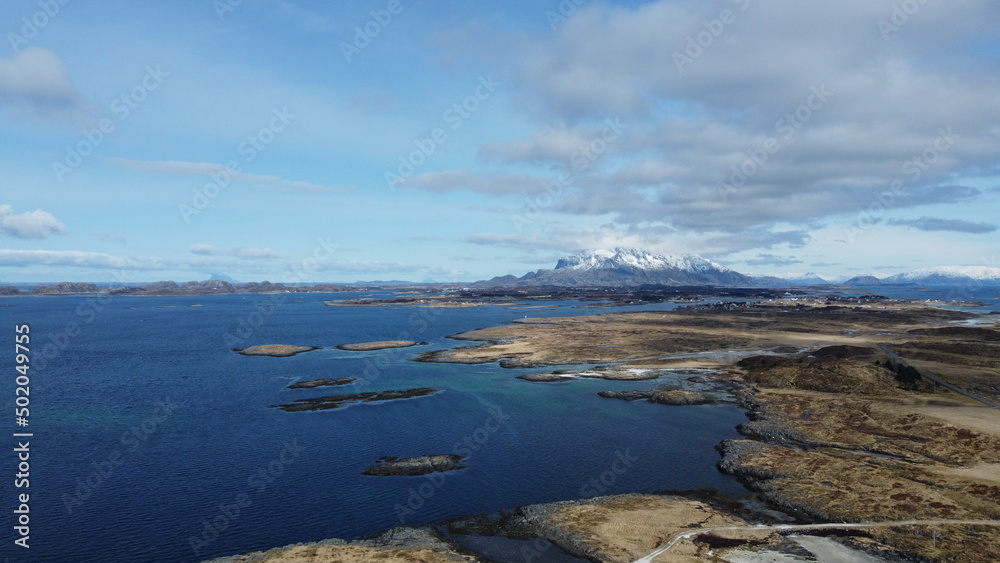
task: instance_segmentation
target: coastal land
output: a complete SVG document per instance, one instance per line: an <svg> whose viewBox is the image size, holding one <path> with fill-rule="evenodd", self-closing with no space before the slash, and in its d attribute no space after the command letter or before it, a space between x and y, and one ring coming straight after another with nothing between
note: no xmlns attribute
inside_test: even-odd
<svg viewBox="0 0 1000 563"><path fill-rule="evenodd" d="M736 402L746 410L749 420L737 428L743 437L719 443L719 470L736 476L748 491L744 496L726 496L706 490L608 496L523 507L493 515L469 516L422 528L398 528L377 537L351 542L337 540L282 548L217 561L485 561L488 557L469 548L464 538L505 538L523 542L525 560L544 561L553 553L586 561L789 561L858 559L876 561L1000 561L1000 408L1000 318L908 300L877 297L790 297L750 302L729 302L690 306L671 311L520 320L511 325L481 329L452 336L463 345L420 355L419 361L475 364L497 362L504 367L540 370L520 385L571 385L582 377L635 382L633 390L601 392L603 397L628 401L643 399L677 409L707 402Z"/></svg>
<svg viewBox="0 0 1000 563"><path fill-rule="evenodd" d="M394 341L380 341L346 344L338 345L337 348L346 351L373 351L397 348L403 348L428 344L425 342L421 342L405 340L396 340Z"/></svg>

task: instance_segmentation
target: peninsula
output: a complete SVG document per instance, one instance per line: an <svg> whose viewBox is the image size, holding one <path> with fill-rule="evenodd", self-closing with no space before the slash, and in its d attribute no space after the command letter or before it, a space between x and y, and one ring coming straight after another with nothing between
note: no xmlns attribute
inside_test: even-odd
<svg viewBox="0 0 1000 563"><path fill-rule="evenodd" d="M744 498L725 497L706 491L677 491L660 495L619 495L523 507L500 515L463 517L426 528L398 528L363 545L338 541L280 549L224 561L321 561L320 556L355 561L445 561L484 560L461 543L464 536L519 538L543 557L548 549L585 560L606 562L716 560L769 561L778 554L802 550L834 559L865 554L889 559L1000 561L1000 409L989 406L1000 402L1000 319L909 300L878 297L796 297L687 306L674 311L520 320L514 324L462 333L452 338L471 344L422 354L421 362L495 363L515 369L599 363L589 370L548 370L523 385L572 385L583 376L636 381L634 391L601 392L601 396L628 401L642 399L682 409L724 396L746 408L749 420L738 428L743 437L719 443L719 470L735 475L749 490ZM641 375L679 370L699 370L671 390ZM395 544L385 538L412 538Z"/></svg>

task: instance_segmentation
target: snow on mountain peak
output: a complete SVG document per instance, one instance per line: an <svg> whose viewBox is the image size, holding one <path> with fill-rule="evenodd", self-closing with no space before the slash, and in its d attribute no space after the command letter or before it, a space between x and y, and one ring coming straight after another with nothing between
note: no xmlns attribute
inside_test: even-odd
<svg viewBox="0 0 1000 563"><path fill-rule="evenodd" d="M569 268L579 270L606 269L628 267L644 270L661 270L673 268L688 272L702 272L712 270L723 272L729 272L729 268L695 254L657 254L635 249L618 247L612 250L601 249L590 253L581 253L559 260L556 269Z"/></svg>
<svg viewBox="0 0 1000 563"><path fill-rule="evenodd" d="M965 277L977 280L981 280L1000 281L1000 268L985 266L943 266L945 267L924 268L901 274L892 277L896 279L909 280L917 280L932 276L959 277Z"/></svg>

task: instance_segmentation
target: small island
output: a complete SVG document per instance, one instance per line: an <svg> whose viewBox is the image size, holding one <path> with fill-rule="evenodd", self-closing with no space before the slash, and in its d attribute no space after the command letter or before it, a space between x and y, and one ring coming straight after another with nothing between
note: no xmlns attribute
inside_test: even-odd
<svg viewBox="0 0 1000 563"><path fill-rule="evenodd" d="M347 385L356 381L356 378L346 377L336 379L324 378L306 381L301 381L288 386L289 389L310 389L318 387Z"/></svg>
<svg viewBox="0 0 1000 563"><path fill-rule="evenodd" d="M437 472L441 472L465 469L458 464L465 458L455 454L442 454L408 458L385 457L377 459L375 464L364 471L364 475L379 476L419 476Z"/></svg>
<svg viewBox="0 0 1000 563"><path fill-rule="evenodd" d="M289 404L272 406L275 408L279 408L287 412L298 412L336 409L346 404L360 402L379 402L420 397L437 393L441 389L431 388L416 388L405 390L390 390L378 392L367 392L301 399Z"/></svg>
<svg viewBox="0 0 1000 563"><path fill-rule="evenodd" d="M289 357L302 353L320 349L317 347L274 344L269 345L257 345L242 349L234 348L232 350L242 355L249 356Z"/></svg>
<svg viewBox="0 0 1000 563"><path fill-rule="evenodd" d="M552 382L567 381L581 378L598 379L617 381L639 381L657 379L669 371L663 370L639 368L628 368L619 366L611 367L599 366L592 369L584 370L557 370L550 373L535 373L518 376L517 379L534 382Z"/></svg>
<svg viewBox="0 0 1000 563"><path fill-rule="evenodd" d="M379 341L359 343L337 345L338 349L349 351L373 351L387 349L402 348L429 344L426 342L421 342L405 340L393 340L391 341Z"/></svg>
<svg viewBox="0 0 1000 563"><path fill-rule="evenodd" d="M631 391L603 391L598 393L600 397L630 401L644 399L649 402L666 405L673 405L677 406L709 404L714 402L712 398L704 393L681 390L633 390Z"/></svg>
<svg viewBox="0 0 1000 563"><path fill-rule="evenodd" d="M527 374L516 377L518 379L533 382L555 382L570 381L578 378L578 376L558 373L536 373L532 374Z"/></svg>

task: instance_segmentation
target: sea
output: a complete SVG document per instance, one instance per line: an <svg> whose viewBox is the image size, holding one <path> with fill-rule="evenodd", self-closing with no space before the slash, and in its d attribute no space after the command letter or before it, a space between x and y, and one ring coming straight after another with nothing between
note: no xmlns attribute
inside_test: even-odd
<svg viewBox="0 0 1000 563"><path fill-rule="evenodd" d="M227 295L178 297L83 296L2 298L0 310L8 340L0 415L3 452L0 456L0 556L7 562L188 562L331 538L356 539L402 525L425 525L464 515L490 513L530 504L622 493L704 488L737 495L745 490L733 478L717 471L715 443L738 436L735 427L746 420L744 411L732 404L675 407L600 398L598 391L650 388L658 383L587 380L532 384L515 376L549 369L505 369L496 364L462 365L412 361L423 352L470 344L447 338L462 331L511 323L514 319L677 308L678 303L595 308L573 301L453 308L325 305L332 300L391 296L387 293L352 292L332 294ZM421 387L441 389L435 395L387 402L354 404L322 412L286 412L273 407L307 397ZM371 477L361 473L382 456L407 457L451 453L467 456L462 470L419 477ZM241 356L231 350L257 344L289 344L319 347L316 351L285 358ZM338 344L399 339L427 342L417 347L369 352L341 351ZM16 370L16 327L29 326L28 382ZM287 387L300 380L357 377L353 385L294 390ZM26 383L29 396L18 399L17 385Z"/></svg>

